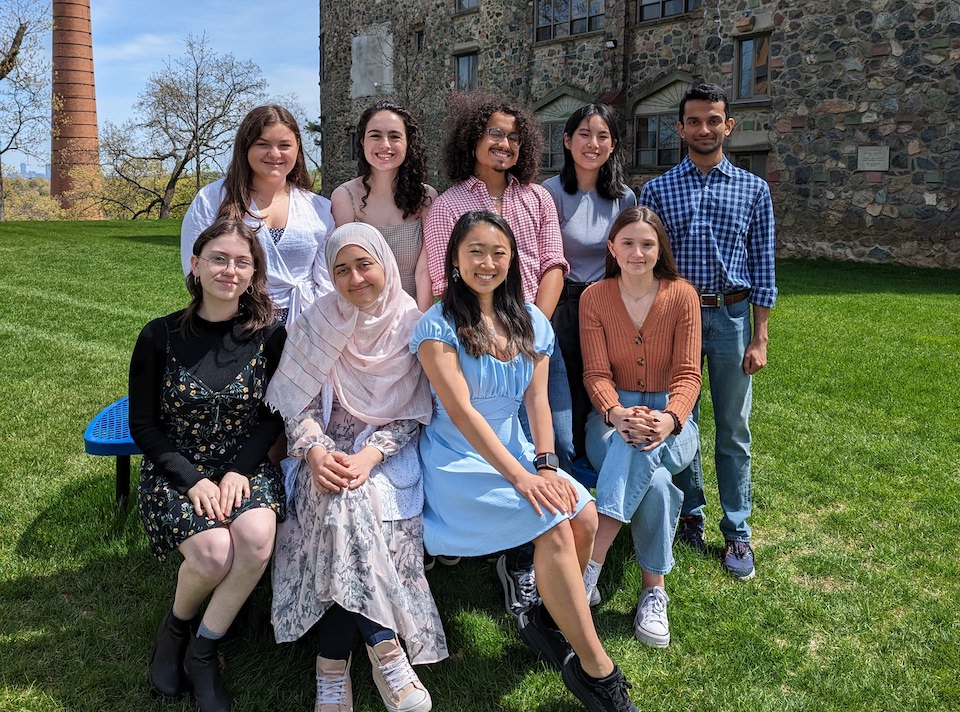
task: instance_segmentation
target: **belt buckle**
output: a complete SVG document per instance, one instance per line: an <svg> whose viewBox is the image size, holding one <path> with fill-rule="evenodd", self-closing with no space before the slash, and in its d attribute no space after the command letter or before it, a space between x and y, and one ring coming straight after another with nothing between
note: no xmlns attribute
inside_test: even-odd
<svg viewBox="0 0 960 712"><path fill-rule="evenodd" d="M701 294L701 302L704 306L720 308L724 306L724 293L718 293L716 294ZM710 303L704 304L705 300L715 303Z"/></svg>

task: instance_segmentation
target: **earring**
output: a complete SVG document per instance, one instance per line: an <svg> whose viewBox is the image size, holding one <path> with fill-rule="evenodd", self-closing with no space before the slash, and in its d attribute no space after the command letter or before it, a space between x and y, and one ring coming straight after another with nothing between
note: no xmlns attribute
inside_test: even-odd
<svg viewBox="0 0 960 712"><path fill-rule="evenodd" d="M451 278L454 282L459 281L460 277L460 273L458 267L454 267L452 273Z"/></svg>
<svg viewBox="0 0 960 712"><path fill-rule="evenodd" d="M246 294L251 295L254 293L254 289L252 285L251 283L245 291Z"/></svg>

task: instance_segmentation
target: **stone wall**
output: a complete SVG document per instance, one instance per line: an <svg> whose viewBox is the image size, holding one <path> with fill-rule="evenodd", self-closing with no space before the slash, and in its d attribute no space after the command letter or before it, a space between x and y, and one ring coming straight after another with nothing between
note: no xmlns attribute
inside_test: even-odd
<svg viewBox="0 0 960 712"><path fill-rule="evenodd" d="M766 171L775 203L781 255L824 257L960 268L960 4L955 0L868 0L859 4L830 0L704 2L698 10L675 18L636 24L636 2L606 0L605 29L548 42L534 43L534 2L479 1L476 9L456 13L454 0L363 0L328 2L320 9L325 63L322 87L325 193L356 174L347 139L359 115L374 97L350 98L351 37L387 26L393 36L394 86L381 88L420 116L430 148L431 182L440 190L448 184L441 167L447 102L455 84L455 55L477 51L480 85L533 107L562 92L614 100L621 113L621 133L629 159L634 155L634 111L640 102L671 82L713 81L733 93L735 40L763 35L770 36L770 96L761 101L733 102L731 111L738 123L729 146L767 151ZM889 148L888 171L858 171L858 150L876 146ZM655 174L630 165L630 181L637 187ZM416 52L416 32L423 32L422 51Z"/></svg>

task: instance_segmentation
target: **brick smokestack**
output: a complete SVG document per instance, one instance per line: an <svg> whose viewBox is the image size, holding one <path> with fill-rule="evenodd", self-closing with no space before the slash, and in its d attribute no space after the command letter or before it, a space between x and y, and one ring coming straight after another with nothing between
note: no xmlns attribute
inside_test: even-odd
<svg viewBox="0 0 960 712"><path fill-rule="evenodd" d="M96 107L90 2L75 0L53 0L53 36L52 55L54 103L52 121L51 191L66 208L64 194L73 188L75 177L70 175L74 169L87 167L89 171L76 174L81 175L92 184L99 181L98 126Z"/></svg>

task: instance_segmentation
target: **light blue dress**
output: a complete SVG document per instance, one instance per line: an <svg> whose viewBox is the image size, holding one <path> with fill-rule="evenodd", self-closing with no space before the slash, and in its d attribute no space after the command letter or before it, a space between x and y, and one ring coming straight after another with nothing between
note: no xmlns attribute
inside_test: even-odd
<svg viewBox="0 0 960 712"><path fill-rule="evenodd" d="M420 441L420 450L424 468L424 542L426 550L435 555L480 556L528 543L567 518L564 514L551 515L544 507L542 516L538 516L532 506L503 476L481 457L453 423L433 390L434 411L432 421L424 428ZM411 339L411 349L415 354L424 340L440 341L457 348L461 369L469 388L471 404L485 419L504 445L531 473L536 450L524 434L517 414L533 373L533 363L520 355L505 363L487 354L476 358L466 353L457 338L454 325L442 315L442 304L437 303L422 316ZM533 304L526 304L533 322L535 351L548 356L553 351L554 335L548 319ZM562 470L561 475L574 485L579 495L576 514L593 499L587 490Z"/></svg>

